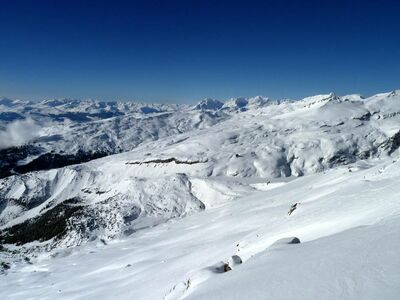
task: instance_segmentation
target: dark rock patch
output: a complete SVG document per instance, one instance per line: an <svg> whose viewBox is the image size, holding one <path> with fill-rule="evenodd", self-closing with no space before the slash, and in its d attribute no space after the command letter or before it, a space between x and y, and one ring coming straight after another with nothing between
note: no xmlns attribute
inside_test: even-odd
<svg viewBox="0 0 400 300"><path fill-rule="evenodd" d="M236 255L233 255L231 258L233 266L234 265L242 264L243 262L240 256Z"/></svg>
<svg viewBox="0 0 400 300"><path fill-rule="evenodd" d="M0 120L3 121L10 122L18 120L22 120L26 118L25 117L17 113L13 112L0 112Z"/></svg>
<svg viewBox="0 0 400 300"><path fill-rule="evenodd" d="M296 237L292 237L294 238L290 238L288 242L288 244L297 244L301 243L300 239Z"/></svg>
<svg viewBox="0 0 400 300"><path fill-rule="evenodd" d="M155 163L169 163L174 162L177 164L189 164L189 165L193 164L204 163L208 161L206 160L202 160L204 161L198 160L180 160L174 157L170 157L172 158L161 159L157 159L142 161L140 161L126 162L127 165L133 165L138 164L136 165Z"/></svg>
<svg viewBox="0 0 400 300"><path fill-rule="evenodd" d="M5 262L1 262L0 265L0 270L7 270L11 268L10 264Z"/></svg>
<svg viewBox="0 0 400 300"><path fill-rule="evenodd" d="M73 198L68 200L67 200L42 214L36 217L19 224L3 229L0 233L0 242L3 244L11 244L22 245L30 242L37 241L43 242L54 238L59 239L63 237L67 232L70 218L79 214L82 210L84 206L73 204L78 202L78 199Z"/></svg>
<svg viewBox="0 0 400 300"><path fill-rule="evenodd" d="M12 147L0 150L0 178L4 178L13 174L13 168L17 167L18 162L32 155L39 155L42 151L42 149L38 147L30 145L25 145L18 147Z"/></svg>
<svg viewBox="0 0 400 300"><path fill-rule="evenodd" d="M289 216L296 210L299 203L296 203L292 205L289 210L288 213Z"/></svg>
<svg viewBox="0 0 400 300"><path fill-rule="evenodd" d="M355 117L352 119L363 121L369 121L371 117L372 116L370 112L367 112L367 113L359 117Z"/></svg>
<svg viewBox="0 0 400 300"><path fill-rule="evenodd" d="M389 140L382 145L383 148L388 151L389 156L390 155L397 150L400 146L400 131L397 132L397 133L392 136Z"/></svg>
<svg viewBox="0 0 400 300"><path fill-rule="evenodd" d="M230 267L229 263L224 262L220 262L208 268L213 272L216 273L224 273L232 270L231 265Z"/></svg>
<svg viewBox="0 0 400 300"><path fill-rule="evenodd" d="M22 174L34 171L45 170L64 167L70 165L83 163L95 159L107 156L110 153L102 152L85 152L80 150L75 154L68 154L48 153L41 155L26 165L18 166L14 168L15 171Z"/></svg>

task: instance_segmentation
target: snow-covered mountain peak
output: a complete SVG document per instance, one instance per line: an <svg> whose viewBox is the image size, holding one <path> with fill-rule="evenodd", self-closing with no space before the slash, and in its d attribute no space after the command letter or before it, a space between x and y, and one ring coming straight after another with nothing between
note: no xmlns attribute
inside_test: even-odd
<svg viewBox="0 0 400 300"><path fill-rule="evenodd" d="M215 99L210 98L206 98L202 100L194 107L194 109L201 110L219 110L224 105L223 102L220 101Z"/></svg>
<svg viewBox="0 0 400 300"><path fill-rule="evenodd" d="M235 110L244 110L247 105L248 105L248 101L246 98L240 97L238 98L232 98L226 101L223 106L222 109Z"/></svg>
<svg viewBox="0 0 400 300"><path fill-rule="evenodd" d="M307 97L302 99L301 102L305 105L311 106L312 105L316 104L320 104L324 102L335 101L340 101L340 98L334 93L332 92L328 94L323 94Z"/></svg>
<svg viewBox="0 0 400 300"><path fill-rule="evenodd" d="M344 100L355 101L361 101L365 99L365 97L360 94L348 94L350 95L341 96L340 98Z"/></svg>
<svg viewBox="0 0 400 300"><path fill-rule="evenodd" d="M389 93L388 97L399 97L400 95L400 89L396 89Z"/></svg>
<svg viewBox="0 0 400 300"><path fill-rule="evenodd" d="M244 111L248 109L255 109L267 106L268 105L279 104L280 101L269 99L271 98L260 96L254 96L256 97L246 98L242 97L236 98L232 98L224 102L219 101L211 98L207 98L199 102L194 108L198 110L217 110L222 109L228 111L234 112L239 111Z"/></svg>
<svg viewBox="0 0 400 300"><path fill-rule="evenodd" d="M69 100L65 99L47 99L40 102L42 105L51 106L49 107L54 107L66 104Z"/></svg>
<svg viewBox="0 0 400 300"><path fill-rule="evenodd" d="M265 106L279 104L281 101L271 99L267 97L259 96L254 96L256 97L248 98L248 107L251 108L260 108Z"/></svg>
<svg viewBox="0 0 400 300"><path fill-rule="evenodd" d="M2 105L8 107L9 107L13 105L13 100L10 99L5 97L0 97L0 105Z"/></svg>

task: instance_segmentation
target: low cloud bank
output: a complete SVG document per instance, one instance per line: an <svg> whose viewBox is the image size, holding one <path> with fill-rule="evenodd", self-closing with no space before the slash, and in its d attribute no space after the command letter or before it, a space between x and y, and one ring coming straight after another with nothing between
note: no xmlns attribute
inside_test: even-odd
<svg viewBox="0 0 400 300"><path fill-rule="evenodd" d="M38 124L36 124L34 120L30 119L25 120L17 121L11 123L6 126L5 130L0 130L0 149L2 149L10 147L23 145L39 135L39 132L41 128Z"/></svg>

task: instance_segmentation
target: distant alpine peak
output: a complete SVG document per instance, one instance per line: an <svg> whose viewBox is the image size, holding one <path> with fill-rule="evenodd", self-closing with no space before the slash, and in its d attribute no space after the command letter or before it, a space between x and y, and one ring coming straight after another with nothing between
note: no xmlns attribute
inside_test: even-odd
<svg viewBox="0 0 400 300"><path fill-rule="evenodd" d="M194 107L194 108L198 110L217 110L221 108L222 108L223 104L221 101L211 98L206 98L202 100Z"/></svg>
<svg viewBox="0 0 400 300"><path fill-rule="evenodd" d="M365 99L365 97L360 94L348 94L350 95L341 96L341 99L345 100L356 101L360 101Z"/></svg>
<svg viewBox="0 0 400 300"><path fill-rule="evenodd" d="M388 97L395 97L400 96L400 89L398 89L391 91L388 95Z"/></svg>
<svg viewBox="0 0 400 300"><path fill-rule="evenodd" d="M340 101L340 97L335 94L334 92L331 92L324 98L320 100L325 101L332 101L336 100Z"/></svg>
<svg viewBox="0 0 400 300"><path fill-rule="evenodd" d="M282 99L278 100L272 99L268 97L262 96L256 96L248 99L248 104L249 106L258 107L262 107L272 105L276 105L284 102L288 102L292 100L286 99Z"/></svg>
<svg viewBox="0 0 400 300"><path fill-rule="evenodd" d="M275 104L279 104L281 101L271 99L267 97L261 96L254 96L256 97L246 98L242 97L232 98L224 102L211 98L206 98L201 101L193 108L199 110L217 110L221 109L228 110L245 110L249 108L256 108L263 107L269 105Z"/></svg>
<svg viewBox="0 0 400 300"><path fill-rule="evenodd" d="M261 96L256 96L248 99L249 104L257 104L264 105L268 103L269 102L271 102L271 99L267 97Z"/></svg>
<svg viewBox="0 0 400 300"><path fill-rule="evenodd" d="M41 104L53 107L58 106L65 104L70 100L67 99L46 99L42 101L41 100Z"/></svg>
<svg viewBox="0 0 400 300"><path fill-rule="evenodd" d="M223 106L223 108L243 108L248 105L248 101L247 99L242 97L237 97L239 98L232 98L225 102Z"/></svg>
<svg viewBox="0 0 400 300"><path fill-rule="evenodd" d="M339 97L334 93L332 92L328 94L323 94L312 96L307 97L300 100L308 104L313 104L322 102L335 101L340 101L340 97Z"/></svg>
<svg viewBox="0 0 400 300"><path fill-rule="evenodd" d="M0 105L8 106L12 106L13 105L13 101L11 99L4 97L0 97Z"/></svg>

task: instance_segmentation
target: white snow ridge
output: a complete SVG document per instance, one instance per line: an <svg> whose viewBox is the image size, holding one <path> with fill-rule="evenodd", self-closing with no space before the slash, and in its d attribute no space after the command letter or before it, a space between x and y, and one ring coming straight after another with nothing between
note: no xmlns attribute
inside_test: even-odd
<svg viewBox="0 0 400 300"><path fill-rule="evenodd" d="M237 98L223 102L208 98L194 106L86 101L59 99L38 102L13 101L5 98L0 100L0 137L6 137L0 143L0 299L336 299L398 299L400 292L400 233L400 92L394 91L365 98L357 94L342 96L333 94L319 95L299 100L273 100L265 97ZM34 135L21 123L35 126Z"/></svg>

